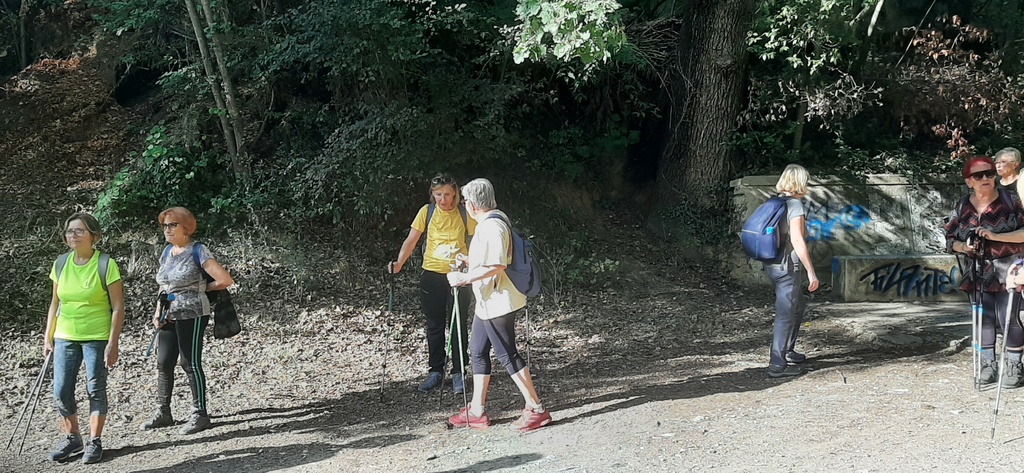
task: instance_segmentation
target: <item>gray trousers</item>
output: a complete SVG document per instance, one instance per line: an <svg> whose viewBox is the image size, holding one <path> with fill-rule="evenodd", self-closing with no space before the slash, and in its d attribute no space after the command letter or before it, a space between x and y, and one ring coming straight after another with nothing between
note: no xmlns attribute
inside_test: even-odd
<svg viewBox="0 0 1024 473"><path fill-rule="evenodd" d="M780 370L787 366L786 353L793 350L804 315L806 304L801 284L804 279L804 270L796 258L787 258L780 264L765 264L764 269L767 276L775 284L776 308L770 359L770 369Z"/></svg>

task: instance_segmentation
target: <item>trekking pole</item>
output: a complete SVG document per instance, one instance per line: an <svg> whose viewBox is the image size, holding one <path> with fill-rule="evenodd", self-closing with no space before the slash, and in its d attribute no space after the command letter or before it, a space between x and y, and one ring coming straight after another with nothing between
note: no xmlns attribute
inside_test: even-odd
<svg viewBox="0 0 1024 473"><path fill-rule="evenodd" d="M459 287L453 287L453 321L456 326L456 332L458 337L460 368L460 373L463 379L463 393L467 427L469 424L469 409L468 396L465 387L466 380L465 373L465 361L464 357L465 349L463 342L461 316L458 298Z"/></svg>
<svg viewBox="0 0 1024 473"><path fill-rule="evenodd" d="M38 403L38 399L41 395L41 388L44 381L45 375L52 356L52 351L46 357L43 365L24 404L18 419L7 444L6 449L10 449L28 409L30 404L34 405ZM30 416L25 428L25 438L27 435L31 420ZM20 455L24 444L24 436L18 450ZM34 414L35 407L31 410Z"/></svg>
<svg viewBox="0 0 1024 473"><path fill-rule="evenodd" d="M386 373L388 353L390 345L390 338L391 326L390 321L393 304L394 292L394 262L390 262L388 266L388 272L386 276L388 289L388 296L387 311L385 314L385 319L386 333L384 343L384 354L382 360L382 370L380 390L380 401L383 402L384 398L384 392L386 380Z"/></svg>
<svg viewBox="0 0 1024 473"><path fill-rule="evenodd" d="M1002 378L1007 357L1007 349L1009 330L1009 326L1014 310L1017 294L1014 286L1007 286L1008 299L1003 327L1003 337L998 369L997 383L998 381L995 403L993 410L993 416L990 439L994 440L995 433L1001 397L1002 384ZM1019 266L1010 273L1015 277L1019 270Z"/></svg>
<svg viewBox="0 0 1024 473"><path fill-rule="evenodd" d="M159 323L160 327L155 328L149 345L144 356L147 358L151 355L152 351L161 327L166 323L167 315L171 301L175 300L174 294L170 294L163 292L161 292L158 297L158 303L160 311Z"/></svg>
<svg viewBox="0 0 1024 473"><path fill-rule="evenodd" d="M982 274L981 267L981 260L984 254L984 240L979 237L975 232L968 235L967 240L977 247L974 251L972 269L972 278L974 285L974 299L972 307L972 341L974 370L975 388L980 391L982 387L980 377L981 368L982 362L981 357L982 351L981 338L984 310L983 302L984 292L984 288L981 279Z"/></svg>
<svg viewBox="0 0 1024 473"><path fill-rule="evenodd" d="M28 418L26 422L25 430L19 447L19 455L22 454L25 441L27 437L31 422L41 397L42 386L45 379L45 373L46 373L52 358L52 352L44 362L39 383L37 384L35 398L32 409L30 410Z"/></svg>

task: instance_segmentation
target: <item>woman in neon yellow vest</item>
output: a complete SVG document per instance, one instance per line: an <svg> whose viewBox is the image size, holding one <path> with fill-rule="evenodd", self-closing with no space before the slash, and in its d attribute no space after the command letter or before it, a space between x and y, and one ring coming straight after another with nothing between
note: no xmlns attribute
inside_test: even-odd
<svg viewBox="0 0 1024 473"><path fill-rule="evenodd" d="M60 415L60 440L49 458L55 461L64 461L84 451L82 462L96 463L102 459L101 437L107 412L106 384L108 371L117 362L119 355L119 340L124 319L123 285L117 264L110 258L95 250L94 246L102 237L100 225L92 215L85 213L76 213L67 219L64 228L65 241L72 251L65 257L58 258L50 272L53 288L44 338L44 356L53 354L55 407ZM87 386L90 408L89 427L90 437L85 445L80 434L75 399L75 387L79 370L83 362L86 368ZM100 268L101 260L107 266L103 272Z"/></svg>

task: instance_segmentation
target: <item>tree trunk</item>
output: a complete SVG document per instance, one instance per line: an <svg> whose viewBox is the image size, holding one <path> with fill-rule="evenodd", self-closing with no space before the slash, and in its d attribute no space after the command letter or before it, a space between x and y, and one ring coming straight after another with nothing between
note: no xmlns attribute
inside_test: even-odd
<svg viewBox="0 0 1024 473"><path fill-rule="evenodd" d="M224 86L227 108L231 121L238 152L239 166L245 179L249 178L250 173L244 139L242 133L244 126L237 104L235 88L227 67L221 35L217 30L215 20L209 0L200 0L207 23L210 29L210 34L213 44L213 50L221 80Z"/></svg>
<svg viewBox="0 0 1024 473"><path fill-rule="evenodd" d="M714 221L721 221L729 199L725 192L737 154L729 143L744 103L746 74L746 36L754 5L753 0L693 0L681 28L677 53L678 72L672 82L673 108L668 115L670 136L659 160L657 214L661 215L652 222L652 229L670 234L679 229L688 229Z"/></svg>
<svg viewBox="0 0 1024 473"><path fill-rule="evenodd" d="M21 69L27 68L30 62L28 51L28 42L27 25L28 17L31 7L31 0L23 0L19 10L19 45L20 63Z"/></svg>
<svg viewBox="0 0 1024 473"><path fill-rule="evenodd" d="M216 106L221 110L227 111L220 83L215 73L210 56L209 49L201 22L196 8L192 0L184 0L192 23L204 66L207 81L210 85ZM226 114L218 114L231 160L234 173L238 176L243 176L242 169L238 160L238 150L234 132Z"/></svg>

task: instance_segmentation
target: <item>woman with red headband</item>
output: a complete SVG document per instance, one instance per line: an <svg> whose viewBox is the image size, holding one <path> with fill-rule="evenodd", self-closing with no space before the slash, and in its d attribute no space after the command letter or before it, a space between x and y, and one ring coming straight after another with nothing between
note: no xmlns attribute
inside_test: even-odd
<svg viewBox="0 0 1024 473"><path fill-rule="evenodd" d="M967 267L972 269L979 262L980 272L965 270L960 288L969 293L974 305L980 293L983 312L981 323L981 367L979 382L989 384L996 382L998 365L995 361L994 350L997 328L1007 337L1006 342L1009 362L1003 371L1002 386L1006 388L1019 387L1024 379L1024 368L1021 361L1021 353L1024 348L1024 330L1018 317L1010 317L1008 327L1002 326L1007 319L1007 304L1013 296L1012 313L1016 313L1020 300L1020 293L1008 293L1005 286L1007 273L1017 256L1024 251L1024 231L1017 232L1024 224L1024 210L1018 197L996 186L997 171L995 162L987 156L977 156L967 160L961 173L972 192L959 201L945 226L947 252L966 255Z"/></svg>

